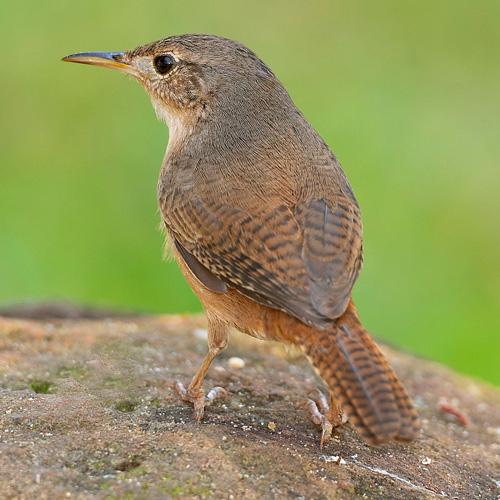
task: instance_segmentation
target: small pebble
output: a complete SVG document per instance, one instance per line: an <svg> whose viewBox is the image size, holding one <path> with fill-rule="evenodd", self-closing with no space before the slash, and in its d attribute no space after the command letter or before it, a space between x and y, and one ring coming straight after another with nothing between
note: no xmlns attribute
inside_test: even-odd
<svg viewBox="0 0 500 500"><path fill-rule="evenodd" d="M242 358L236 357L230 357L228 361L228 366L231 368L236 369L240 369L244 367L245 366L245 362Z"/></svg>
<svg viewBox="0 0 500 500"><path fill-rule="evenodd" d="M202 328L195 328L193 331L194 336L198 339L201 340L207 340L208 336L208 332L206 329Z"/></svg>
<svg viewBox="0 0 500 500"><path fill-rule="evenodd" d="M428 457L424 457L424 459L422 459L421 463L424 465L428 465L432 463L432 459Z"/></svg>

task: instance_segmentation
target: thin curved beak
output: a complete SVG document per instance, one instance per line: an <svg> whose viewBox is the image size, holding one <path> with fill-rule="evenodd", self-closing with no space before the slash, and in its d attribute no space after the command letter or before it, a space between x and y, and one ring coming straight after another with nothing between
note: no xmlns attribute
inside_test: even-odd
<svg viewBox="0 0 500 500"><path fill-rule="evenodd" d="M76 53L63 57L62 61L99 66L115 69L131 74L135 74L135 69L128 63L124 59L125 52L85 52L81 53Z"/></svg>

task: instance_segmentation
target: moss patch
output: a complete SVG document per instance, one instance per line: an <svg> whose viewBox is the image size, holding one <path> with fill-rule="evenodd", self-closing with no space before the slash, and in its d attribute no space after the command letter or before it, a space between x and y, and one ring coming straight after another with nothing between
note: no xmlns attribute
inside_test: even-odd
<svg viewBox="0 0 500 500"><path fill-rule="evenodd" d="M50 382L46 380L34 380L29 383L29 387L36 393L41 394L46 394L50 393L52 388L53 388L53 384Z"/></svg>
<svg viewBox="0 0 500 500"><path fill-rule="evenodd" d="M114 407L118 411L126 413L134 411L138 405L138 403L134 401L128 400L121 400L116 403Z"/></svg>

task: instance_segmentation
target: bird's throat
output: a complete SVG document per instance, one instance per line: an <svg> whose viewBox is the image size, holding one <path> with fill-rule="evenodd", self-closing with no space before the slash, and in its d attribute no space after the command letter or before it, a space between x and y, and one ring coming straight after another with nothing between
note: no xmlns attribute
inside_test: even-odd
<svg viewBox="0 0 500 500"><path fill-rule="evenodd" d="M181 147L181 146L191 134L193 130L191 120L187 119L184 113L173 110L167 106L159 99L152 97L152 103L156 114L159 120L163 121L167 125L169 132L169 137L166 154L169 154Z"/></svg>

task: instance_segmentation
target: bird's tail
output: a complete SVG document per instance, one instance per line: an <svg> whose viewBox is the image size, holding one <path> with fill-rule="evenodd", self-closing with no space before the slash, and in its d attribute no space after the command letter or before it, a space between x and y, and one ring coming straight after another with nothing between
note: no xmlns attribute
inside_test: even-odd
<svg viewBox="0 0 500 500"><path fill-rule="evenodd" d="M328 386L333 396L341 405L344 411L360 434L371 444L379 444L392 440L411 440L416 436L419 426L417 413L405 389L392 369L377 345L363 327L359 319L352 301L345 312L336 322L334 331L328 330L323 331L315 329L313 335L305 335L297 340L314 366Z"/></svg>

